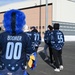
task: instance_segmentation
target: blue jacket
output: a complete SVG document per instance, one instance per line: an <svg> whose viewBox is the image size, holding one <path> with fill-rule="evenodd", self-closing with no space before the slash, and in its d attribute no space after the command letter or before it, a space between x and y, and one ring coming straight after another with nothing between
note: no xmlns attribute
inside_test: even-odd
<svg viewBox="0 0 75 75"><path fill-rule="evenodd" d="M61 50L63 48L64 44L64 35L62 31L58 30L53 30L51 33L51 39L50 37L52 48L53 48L57 50Z"/></svg>
<svg viewBox="0 0 75 75"><path fill-rule="evenodd" d="M0 34L0 46L1 50L0 61L0 66L3 66L1 67L0 68L0 69L4 69L6 67L8 70L13 71L13 72L18 70L20 66L23 70L24 68L25 62L27 62L26 54L30 54L30 56L33 52L34 54L34 49L32 48L30 39L29 38L26 33L22 33L24 32L14 35L16 36L12 36L10 33L6 32L4 32ZM16 65L17 63L17 67Z"/></svg>
<svg viewBox="0 0 75 75"><path fill-rule="evenodd" d="M50 41L49 40L51 33L50 29L49 31L48 29L46 32L45 30L44 38L44 42L49 45Z"/></svg>
<svg viewBox="0 0 75 75"><path fill-rule="evenodd" d="M41 36L39 32L38 32L30 31L32 32L27 32L27 34L29 37L31 41L32 45L32 46L36 47L37 46L38 47L41 43Z"/></svg>

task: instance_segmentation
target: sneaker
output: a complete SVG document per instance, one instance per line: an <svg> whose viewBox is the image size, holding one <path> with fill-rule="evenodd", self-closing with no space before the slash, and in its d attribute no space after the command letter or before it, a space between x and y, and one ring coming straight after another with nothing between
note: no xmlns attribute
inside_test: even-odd
<svg viewBox="0 0 75 75"><path fill-rule="evenodd" d="M60 69L56 68L53 70L56 72L60 72Z"/></svg>
<svg viewBox="0 0 75 75"><path fill-rule="evenodd" d="M60 65L60 70L63 70L64 66L63 68L63 65Z"/></svg>
<svg viewBox="0 0 75 75"><path fill-rule="evenodd" d="M44 60L46 60L44 61L48 60L48 58L47 56Z"/></svg>

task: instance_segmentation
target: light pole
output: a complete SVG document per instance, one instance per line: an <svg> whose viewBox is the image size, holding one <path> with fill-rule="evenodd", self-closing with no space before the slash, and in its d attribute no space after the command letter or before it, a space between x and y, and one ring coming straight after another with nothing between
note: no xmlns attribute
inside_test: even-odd
<svg viewBox="0 0 75 75"><path fill-rule="evenodd" d="M47 30L48 22L48 0L46 0L46 4L45 15L45 27L46 29L44 30Z"/></svg>
<svg viewBox="0 0 75 75"><path fill-rule="evenodd" d="M40 0L40 4L39 13L39 31L41 34L41 0Z"/></svg>

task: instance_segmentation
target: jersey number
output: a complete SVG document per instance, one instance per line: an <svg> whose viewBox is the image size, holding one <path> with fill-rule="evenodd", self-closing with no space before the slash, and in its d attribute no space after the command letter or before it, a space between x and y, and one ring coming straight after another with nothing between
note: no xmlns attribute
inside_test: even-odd
<svg viewBox="0 0 75 75"><path fill-rule="evenodd" d="M35 33L37 34L34 34L34 38L35 42L37 40L39 40L39 34Z"/></svg>
<svg viewBox="0 0 75 75"><path fill-rule="evenodd" d="M6 59L13 59L11 58L16 59L20 59L21 55L22 43L18 42L14 44L13 42L9 42L7 43L6 54Z"/></svg>
<svg viewBox="0 0 75 75"><path fill-rule="evenodd" d="M63 39L62 35L58 35L58 43L63 43Z"/></svg>

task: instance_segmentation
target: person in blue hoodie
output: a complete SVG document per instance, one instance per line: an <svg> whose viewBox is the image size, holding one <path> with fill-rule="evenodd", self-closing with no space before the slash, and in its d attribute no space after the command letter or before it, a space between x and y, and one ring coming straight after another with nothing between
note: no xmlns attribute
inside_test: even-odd
<svg viewBox="0 0 75 75"><path fill-rule="evenodd" d="M44 40L45 44L44 47L45 59L43 60L48 60L48 57L47 48L49 48L48 45L48 38L50 31L50 30L49 26L51 25L48 25L47 30L45 32L44 36Z"/></svg>
<svg viewBox="0 0 75 75"><path fill-rule="evenodd" d="M39 32L38 31L35 26L33 26L29 29L31 30L27 32L26 33L30 39L32 47L35 53L37 54L38 48L41 43L41 36ZM36 60L35 64L36 63L35 67L36 65L37 67L37 59ZM37 57L37 55L35 56Z"/></svg>
<svg viewBox="0 0 75 75"><path fill-rule="evenodd" d="M31 29L30 34L31 32L31 39L32 45L35 51L37 52L38 48L41 43L41 36L39 32L38 31L35 26L33 26L29 29Z"/></svg>
<svg viewBox="0 0 75 75"><path fill-rule="evenodd" d="M4 32L0 34L0 75L28 75L27 70L26 72L25 65L28 60L28 66L29 64L30 69L34 69L35 65L35 60L36 54L33 49L29 38L27 34L24 32L23 31L22 27L23 29L23 27L26 23L25 18L26 20L26 18L25 14L21 11L20 10L12 9L13 10L6 11L4 15L3 25L4 25L5 30ZM28 59L27 58L28 55Z"/></svg>
<svg viewBox="0 0 75 75"><path fill-rule="evenodd" d="M49 41L49 40L51 33L52 29L53 31L53 27L51 25L47 25L49 26L46 28L48 28L45 32L44 36L44 40L45 44L44 49L45 56L46 56L44 60L48 60L47 48L49 48L49 56L51 57L49 57L51 65L53 63L52 56L52 50L51 45L51 41Z"/></svg>
<svg viewBox="0 0 75 75"><path fill-rule="evenodd" d="M64 44L64 36L63 32L59 30L60 25L58 24L60 23L55 23L53 27L54 29L51 33L51 42L53 55L55 61L54 66L55 64L55 68L54 71L59 72L61 71L59 70L63 70L64 66L63 68L62 55L62 51Z"/></svg>

